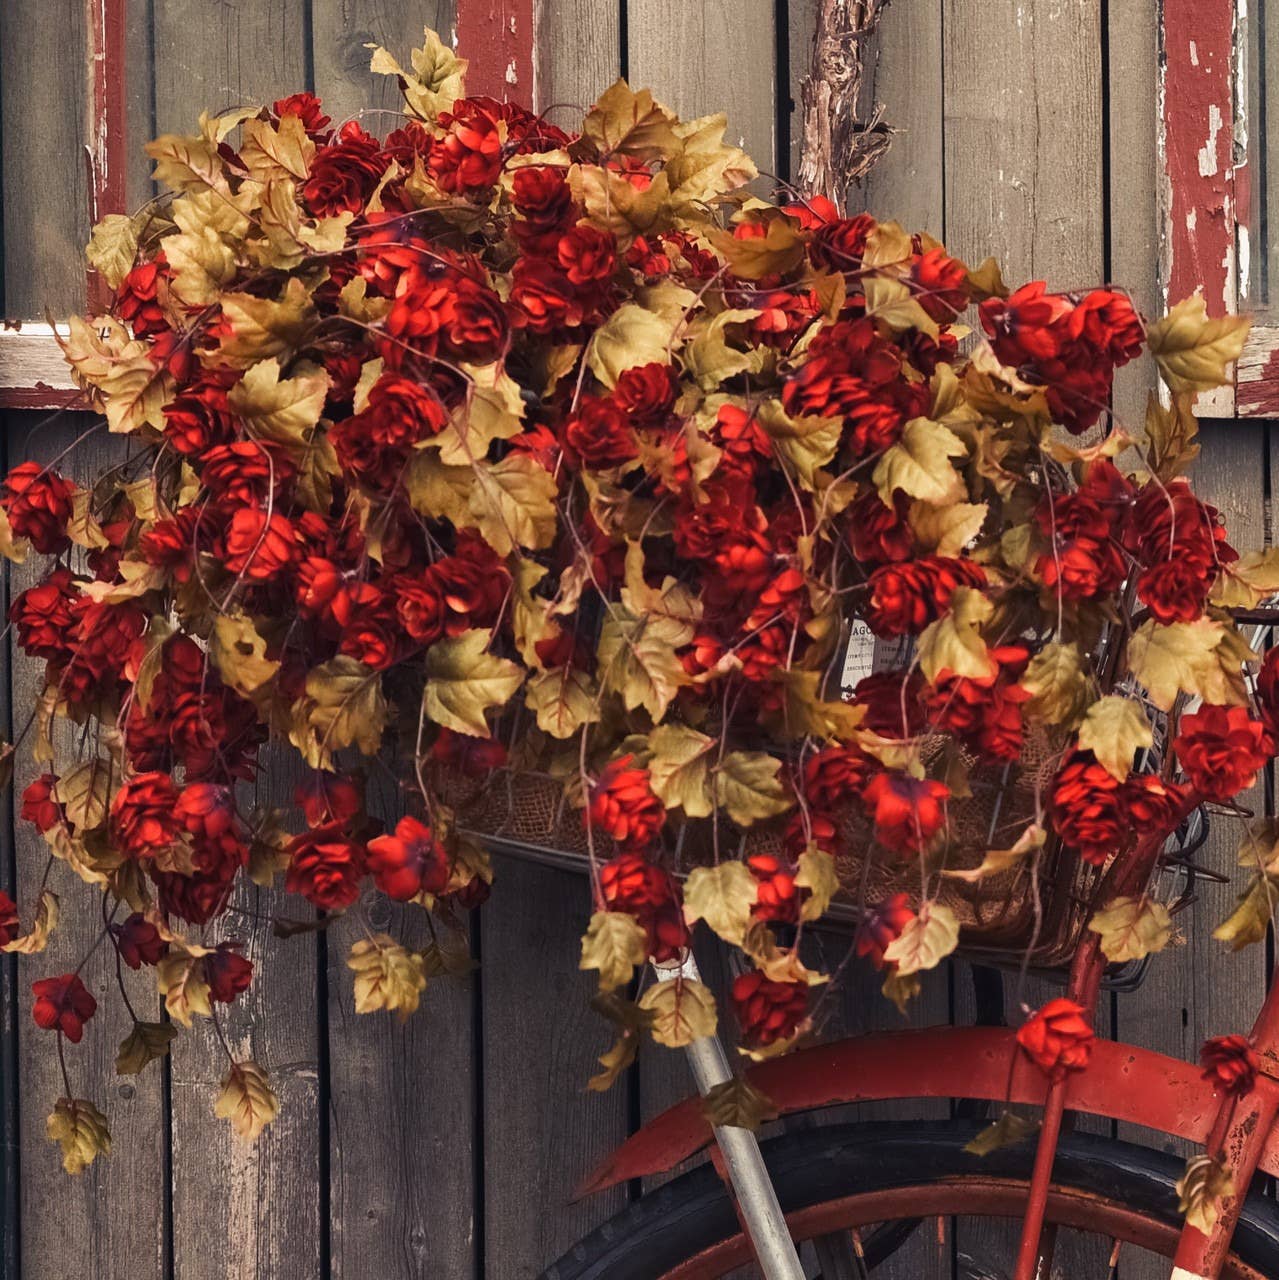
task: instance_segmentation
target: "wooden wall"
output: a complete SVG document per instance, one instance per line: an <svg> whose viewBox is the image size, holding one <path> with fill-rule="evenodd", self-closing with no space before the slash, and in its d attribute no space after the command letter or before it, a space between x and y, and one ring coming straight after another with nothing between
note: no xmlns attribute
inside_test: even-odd
<svg viewBox="0 0 1279 1280"><path fill-rule="evenodd" d="M24 1280L234 1280L366 1280L523 1280L623 1203L627 1190L573 1206L567 1194L591 1162L688 1087L679 1058L655 1052L605 1097L581 1091L607 1031L586 1009L588 985L574 966L588 895L575 876L509 863L473 929L480 969L464 983L437 983L409 1024L353 1014L343 932L279 942L267 936L271 894L245 893L228 923L254 957L277 952L229 1023L228 1036L274 1071L284 1111L253 1149L240 1146L211 1110L221 1060L206 1032L181 1037L171 1063L114 1081L110 1067L122 1029L109 954L100 947L81 972L105 1010L71 1060L75 1080L112 1114L114 1153L77 1181L63 1177L43 1119L61 1088L48 1041L29 1022L29 982L79 959L95 930L71 910L48 955L4 967L3 1275ZM875 51L874 92L900 133L863 196L872 211L939 235L960 255L998 254L1010 279L1038 276L1061 288L1115 279L1155 306L1155 5L1131 0L894 0ZM796 166L798 78L806 65L815 0L540 0L538 23L539 104L568 119L621 71L689 114L723 108L762 168L784 182ZM406 51L424 24L450 28L449 0L130 0L128 90L132 141L191 125L198 110L266 100L304 86L322 93L335 116L395 108L388 82L366 73L368 40ZM0 8L4 314L31 318L81 305L86 218L83 0L6 0ZM1141 997L1117 1004L1112 1023L1122 1037L1190 1057L1206 1034L1245 1029L1264 984L1261 954L1224 955L1202 927L1157 966ZM1265 424L1218 425L1206 431L1205 486L1245 545L1264 538L1271 441ZM952 1280L966 1256L994 1261L1001 1233L972 1232L941 1244L921 1236L893 1264L894 1280ZM10 413L2 440L7 462L60 455L90 422ZM41 847L5 813L0 882L28 903L45 866ZM971 1017L968 974L960 964L929 984L914 1016L924 1023ZM9 654L10 679L0 683L0 718L20 728L30 713L38 673ZM847 1030L894 1021L867 980L856 979L842 1000ZM1148 373L1129 371L1118 392L1121 414L1139 416ZM1233 896L1230 886L1205 889L1196 914L1218 919ZM108 447L94 434L68 460L83 477ZM135 147L129 175L131 202L149 196L146 162ZM1062 1275L1106 1274L1096 1257L1066 1251ZM1121 1262L1122 1280L1153 1280L1165 1273L1139 1259ZM53 887L71 897L85 892L56 865ZM1034 984L1009 994L1009 1007L1043 998ZM140 982L132 990L140 1009L156 1009L156 995ZM1232 853L1218 837L1212 863L1228 872Z"/></svg>

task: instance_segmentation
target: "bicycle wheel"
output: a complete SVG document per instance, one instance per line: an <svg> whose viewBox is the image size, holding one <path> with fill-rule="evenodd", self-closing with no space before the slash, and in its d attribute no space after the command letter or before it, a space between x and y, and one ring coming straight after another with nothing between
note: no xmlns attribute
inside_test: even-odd
<svg viewBox="0 0 1279 1280"><path fill-rule="evenodd" d="M891 1224L918 1218L1020 1219L1025 1205L1034 1150L1033 1140L977 1158L962 1149L983 1126L959 1121L840 1125L785 1135L761 1144L794 1239L801 1241L860 1231L865 1249L864 1271L871 1275L905 1236ZM752 1261L724 1186L710 1166L702 1166L635 1202L574 1247L543 1273L542 1280L714 1280ZM1046 1221L1172 1258L1181 1228L1174 1185L1185 1167L1180 1159L1126 1143L1075 1132L1063 1137L1058 1152ZM1224 1276L1228 1280L1272 1280L1279 1275L1279 1206L1254 1192L1246 1201ZM1006 1275L1012 1271L1012 1258L1003 1260Z"/></svg>

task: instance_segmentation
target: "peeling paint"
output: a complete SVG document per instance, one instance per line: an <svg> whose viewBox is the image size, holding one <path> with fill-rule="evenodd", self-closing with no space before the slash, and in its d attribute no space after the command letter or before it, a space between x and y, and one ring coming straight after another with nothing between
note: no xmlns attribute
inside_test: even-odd
<svg viewBox="0 0 1279 1280"><path fill-rule="evenodd" d="M1195 67L1199 66L1198 52L1196 42L1191 40L1189 44L1191 65Z"/></svg>
<svg viewBox="0 0 1279 1280"><path fill-rule="evenodd" d="M1221 110L1215 102L1209 105L1209 134L1205 144L1198 153L1199 172L1202 177L1214 176L1218 171L1217 145L1223 122Z"/></svg>
<svg viewBox="0 0 1279 1280"><path fill-rule="evenodd" d="M536 65L534 57L534 0L458 0L456 22L459 52L471 62L467 83L469 92L504 99L509 97L531 107L536 103ZM518 95L511 92L517 87Z"/></svg>

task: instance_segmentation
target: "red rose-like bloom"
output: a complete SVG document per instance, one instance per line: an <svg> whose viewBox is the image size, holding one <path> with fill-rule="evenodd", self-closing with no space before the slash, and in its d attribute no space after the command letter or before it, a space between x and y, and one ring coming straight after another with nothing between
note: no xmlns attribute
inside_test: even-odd
<svg viewBox="0 0 1279 1280"><path fill-rule="evenodd" d="M16 905L6 892L0 891L0 946L6 946L18 936L20 931L20 917Z"/></svg>
<svg viewBox="0 0 1279 1280"><path fill-rule="evenodd" d="M297 552L297 543L293 525L287 517L275 510L268 518L265 511L250 506L235 511L225 537L227 570L231 573L244 576L255 582L265 582L275 577L291 563Z"/></svg>
<svg viewBox="0 0 1279 1280"><path fill-rule="evenodd" d="M23 791L20 812L22 819L32 823L38 832L43 834L63 822L63 808L53 797L53 790L58 778L51 774L45 774L33 780Z"/></svg>
<svg viewBox="0 0 1279 1280"><path fill-rule="evenodd" d="M1130 827L1144 838L1155 837L1169 833L1180 820L1187 793L1185 784L1168 783L1156 774L1131 774L1123 786L1121 799Z"/></svg>
<svg viewBox="0 0 1279 1280"><path fill-rule="evenodd" d="M984 571L971 561L937 556L926 556L915 560L881 566L870 575L869 583L871 592L867 621L877 635L887 637L918 633L945 612L956 589L961 586L980 587L986 583Z"/></svg>
<svg viewBox="0 0 1279 1280"><path fill-rule="evenodd" d="M1254 1086L1260 1065L1259 1057L1247 1039L1241 1034L1207 1038L1201 1049L1200 1061L1203 1068L1202 1077L1223 1093L1237 1096L1250 1092Z"/></svg>
<svg viewBox="0 0 1279 1280"><path fill-rule="evenodd" d="M115 315L130 327L135 337L145 337L160 334L168 330L167 318L158 298L160 282L168 276L166 261L160 256L153 261L136 264L122 279L116 291Z"/></svg>
<svg viewBox="0 0 1279 1280"><path fill-rule="evenodd" d="M503 743L493 739L482 739L441 727L430 749L431 758L472 777L483 776L504 765L509 754Z"/></svg>
<svg viewBox="0 0 1279 1280"><path fill-rule="evenodd" d="M863 799L874 820L876 839L886 847L904 855L917 853L924 848L941 829L946 821L946 802L951 792L944 783L930 779L917 779L903 772L887 770L876 775L863 791Z"/></svg>
<svg viewBox="0 0 1279 1280"><path fill-rule="evenodd" d="M19 644L28 655L57 661L66 657L71 646L71 634L75 620L73 605L79 594L79 588L70 570L61 567L56 569L41 582L18 595L10 607L9 618L17 629Z"/></svg>
<svg viewBox="0 0 1279 1280"><path fill-rule="evenodd" d="M905 518L909 503L908 497L899 490L894 495L894 506L886 506L876 490L872 488L859 496L850 509L848 526L850 544L854 554L860 561L872 564L901 561L909 558L913 548L913 533Z"/></svg>
<svg viewBox="0 0 1279 1280"><path fill-rule="evenodd" d="M408 901L420 893L440 894L447 884L451 870L447 853L430 828L412 816L404 816L397 824L394 835L384 835L369 842L367 859L368 867L379 889L395 900Z"/></svg>
<svg viewBox="0 0 1279 1280"><path fill-rule="evenodd" d="M228 404L228 391L239 374L234 370L219 368L212 370L204 370L164 407L165 437L177 451L187 457L197 457L216 445L228 443L235 437L237 424Z"/></svg>
<svg viewBox="0 0 1279 1280"><path fill-rule="evenodd" d="M820 809L831 811L848 802L860 793L871 771L872 762L857 746L831 745L820 750L805 761L803 775L804 793L810 803Z"/></svg>
<svg viewBox="0 0 1279 1280"><path fill-rule="evenodd" d="M863 912L858 924L855 943L856 954L861 957L867 957L878 970L885 966L884 953L888 946L899 937L907 924L914 920L916 914L911 907L908 893L899 892Z"/></svg>
<svg viewBox="0 0 1279 1280"><path fill-rule="evenodd" d="M801 980L793 982L779 982L768 979L762 972L754 971L736 977L732 986L731 995L736 1016L742 1031L744 1043L751 1047L762 1048L792 1037L797 1031L806 1013L809 997L807 984Z"/></svg>
<svg viewBox="0 0 1279 1280"><path fill-rule="evenodd" d="M323 135L332 121L324 114L321 100L309 92L300 92L277 100L272 105L271 111L278 118L292 115L299 118L306 133L314 135Z"/></svg>
<svg viewBox="0 0 1279 1280"><path fill-rule="evenodd" d="M37 551L46 555L60 554L71 542L64 529L72 514L74 487L56 472L33 462L24 462L13 468L5 478L0 501L15 535L29 540Z"/></svg>
<svg viewBox="0 0 1279 1280"><path fill-rule="evenodd" d="M1030 1058L1045 1072L1052 1075L1085 1068L1089 1060L1095 1035L1088 1023L1082 1006L1068 999L1057 998L1050 1001L1034 1014L1017 1032L1017 1041Z"/></svg>
<svg viewBox="0 0 1279 1280"><path fill-rule="evenodd" d="M437 119L445 134L433 142L428 164L432 176L443 191L455 193L478 191L491 187L501 173L503 140L494 113L478 99L463 99L456 102L451 112L442 112Z"/></svg>
<svg viewBox="0 0 1279 1280"><path fill-rule="evenodd" d="M754 918L769 921L793 923L798 922L801 898L807 896L807 891L796 887L795 870L774 855L760 854L747 858L747 864L757 883L756 901L750 911Z"/></svg>
<svg viewBox="0 0 1279 1280"><path fill-rule="evenodd" d="M144 964L154 965L167 954L170 945L162 936L157 926L140 913L134 912L121 923L112 925L111 930L121 959L132 969L137 970Z"/></svg>
<svg viewBox="0 0 1279 1280"><path fill-rule="evenodd" d="M34 1021L43 1029L61 1031L72 1043L80 1043L84 1025L94 1014L97 1008L96 1001L77 975L69 973L33 982L32 989L36 998L33 1008Z"/></svg>
<svg viewBox="0 0 1279 1280"><path fill-rule="evenodd" d="M601 891L610 910L620 911L634 916L645 930L649 955L659 963L674 959L687 944L689 936L675 882L669 873L637 853L621 853L600 868Z"/></svg>
<svg viewBox="0 0 1279 1280"><path fill-rule="evenodd" d="M1142 603L1146 604L1157 621L1166 625L1178 622L1192 622L1201 616L1212 583L1211 577L1192 561L1184 559L1163 561L1143 571L1137 579L1137 594Z"/></svg>
<svg viewBox="0 0 1279 1280"><path fill-rule="evenodd" d="M1256 693L1259 710L1263 720L1272 734L1279 732L1279 646L1275 646L1266 651L1263 657L1257 679Z"/></svg>
<svg viewBox="0 0 1279 1280"><path fill-rule="evenodd" d="M131 858L148 859L171 847L177 838L181 828L176 810L179 794L171 775L161 772L151 772L138 775L123 784L111 804L111 827L113 836L121 851Z"/></svg>
<svg viewBox="0 0 1279 1280"><path fill-rule="evenodd" d="M625 850L643 850L653 843L661 829L666 817L665 807L651 789L648 770L632 766L633 757L629 754L607 764L591 791L588 811L592 824L607 833Z"/></svg>
<svg viewBox="0 0 1279 1280"><path fill-rule="evenodd" d="M1274 752L1274 745L1265 725L1251 718L1246 708L1234 706L1205 705L1198 712L1182 716L1174 748L1178 761L1195 790L1206 799L1224 803L1254 782L1258 772Z"/></svg>
<svg viewBox="0 0 1279 1280"><path fill-rule="evenodd" d="M583 286L607 279L613 272L616 265L615 241L612 235L586 222L572 228L558 240L557 257L559 264L573 284Z"/></svg>
<svg viewBox="0 0 1279 1280"><path fill-rule="evenodd" d="M302 809L308 825L313 828L332 823L347 825L362 812L364 804L363 782L353 776L314 770L295 788L295 801Z"/></svg>
<svg viewBox="0 0 1279 1280"><path fill-rule="evenodd" d="M595 469L617 467L638 457L638 446L624 411L613 401L587 395L582 397L577 413L570 417L564 429L565 444L580 457L585 466Z"/></svg>
<svg viewBox="0 0 1279 1280"><path fill-rule="evenodd" d="M204 957L205 977L209 987L210 999L228 1004L250 985L253 969L253 963L238 953L232 943L221 943L212 953Z"/></svg>
<svg viewBox="0 0 1279 1280"><path fill-rule="evenodd" d="M344 910L359 897L359 884L364 871L365 854L363 848L348 838L339 826L332 824L299 834L289 844L287 850L290 860L286 875L286 890L299 894L316 906L329 911Z"/></svg>
<svg viewBox="0 0 1279 1280"><path fill-rule="evenodd" d="M654 362L625 370L618 378L611 398L639 425L652 425L665 417L674 405L675 391L671 367Z"/></svg>
<svg viewBox="0 0 1279 1280"><path fill-rule="evenodd" d="M376 186L385 166L378 142L355 121L348 121L340 130L331 144L318 150L312 162L308 179L301 188L301 194L311 212L320 217L332 216L344 212L359 213Z"/></svg>
<svg viewBox="0 0 1279 1280"><path fill-rule="evenodd" d="M1120 848L1129 830L1122 809L1121 784L1089 752L1076 752L1066 760L1056 778L1053 792L1051 815L1055 830L1065 843L1077 849L1085 861L1101 867Z"/></svg>

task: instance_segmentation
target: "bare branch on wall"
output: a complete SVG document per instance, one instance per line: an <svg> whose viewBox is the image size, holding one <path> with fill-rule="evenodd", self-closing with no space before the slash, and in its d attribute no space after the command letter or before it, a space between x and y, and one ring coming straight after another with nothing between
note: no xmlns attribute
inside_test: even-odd
<svg viewBox="0 0 1279 1280"><path fill-rule="evenodd" d="M822 194L840 204L850 184L860 182L890 144L893 130L881 121L881 106L875 105L864 120L858 115L870 41L890 0L819 0L810 71L802 82L803 147L798 186L805 195Z"/></svg>

